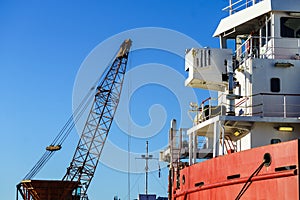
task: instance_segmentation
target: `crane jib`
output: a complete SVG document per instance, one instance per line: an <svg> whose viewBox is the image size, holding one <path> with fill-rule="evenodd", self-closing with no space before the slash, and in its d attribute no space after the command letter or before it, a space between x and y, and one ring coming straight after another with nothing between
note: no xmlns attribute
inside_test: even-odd
<svg viewBox="0 0 300 200"><path fill-rule="evenodd" d="M81 190L80 194L83 198L85 196L88 188L93 177L106 140L109 131L118 105L125 73L130 48L132 43L130 39L126 39L122 44L113 63L98 86L96 92L92 106L85 124L73 158L70 165L67 170L67 172L63 178L63 180L70 181L77 181L81 183Z"/></svg>
<svg viewBox="0 0 300 200"><path fill-rule="evenodd" d="M34 200L47 198L65 200L65 199L88 200L87 191L95 172L97 166L107 137L119 102L127 64L129 52L132 42L130 39L126 39L121 45L112 64L109 66L97 87L92 87L79 105L72 114L52 143L46 147L46 151L39 160L24 178L17 186L17 200L19 193L24 200ZM31 180L54 154L62 148L62 144L68 136L81 116L91 100L94 100L91 107L80 138L73 157L65 175L62 180Z"/></svg>

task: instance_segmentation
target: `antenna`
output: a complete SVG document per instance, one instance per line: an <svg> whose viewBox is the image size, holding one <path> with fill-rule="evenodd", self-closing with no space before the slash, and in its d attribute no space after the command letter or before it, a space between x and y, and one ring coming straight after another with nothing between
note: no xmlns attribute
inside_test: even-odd
<svg viewBox="0 0 300 200"><path fill-rule="evenodd" d="M154 158L153 155L149 155L148 145L148 141L146 141L146 155L141 155L141 157L139 158L135 158L138 159L144 159L145 161L145 194L148 195L148 173L149 169L148 164L148 160L152 159L156 159L157 161L157 158Z"/></svg>

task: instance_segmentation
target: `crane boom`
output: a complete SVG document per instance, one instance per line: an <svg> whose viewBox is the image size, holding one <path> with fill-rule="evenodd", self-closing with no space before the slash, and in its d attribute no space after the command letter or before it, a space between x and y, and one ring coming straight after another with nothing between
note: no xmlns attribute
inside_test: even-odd
<svg viewBox="0 0 300 200"><path fill-rule="evenodd" d="M76 181L81 183L81 193L80 191L81 200L87 198L87 190L93 177L102 152L106 140L118 105L127 64L129 52L132 42L129 38L122 43L115 59L97 88L93 103L89 113L74 155L72 160L63 179L65 181Z"/></svg>

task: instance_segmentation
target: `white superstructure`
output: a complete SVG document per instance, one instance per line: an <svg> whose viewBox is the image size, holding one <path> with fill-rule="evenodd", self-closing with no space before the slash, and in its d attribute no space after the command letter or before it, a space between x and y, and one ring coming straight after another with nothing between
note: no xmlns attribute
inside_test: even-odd
<svg viewBox="0 0 300 200"><path fill-rule="evenodd" d="M209 97L204 101L193 104L194 118L193 126L187 130L189 159L191 165L204 155L199 151L209 152L206 157L213 157L274 143L300 138L300 12L300 2L296 0L244 0L234 1L230 0L230 5L223 10L229 10L229 16L221 20L213 36L220 39L220 49L203 48L199 49L194 48L186 51L186 64L185 69L189 72L185 85L193 87L218 91L218 98ZM206 143L199 146L199 142ZM169 153L169 157L175 156ZM169 148L172 148L172 141ZM171 133L176 135L173 130Z"/></svg>

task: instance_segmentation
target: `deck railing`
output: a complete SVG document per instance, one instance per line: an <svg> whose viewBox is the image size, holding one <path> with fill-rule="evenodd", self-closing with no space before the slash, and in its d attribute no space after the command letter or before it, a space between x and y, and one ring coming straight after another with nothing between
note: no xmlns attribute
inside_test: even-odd
<svg viewBox="0 0 300 200"><path fill-rule="evenodd" d="M261 1L264 1L262 0L229 0L229 6L226 7L221 10L226 11L228 10L230 15L235 13L239 11L254 5L255 4Z"/></svg>
<svg viewBox="0 0 300 200"><path fill-rule="evenodd" d="M278 95L280 94L263 93L261 93L252 97L252 115L255 115L265 117L277 117L292 118L296 118L300 117L300 94L284 94Z"/></svg>
<svg viewBox="0 0 300 200"><path fill-rule="evenodd" d="M296 118L300 117L300 94L282 94L264 93L261 93L250 96L241 98L239 101L236 101L236 116L248 116L271 117ZM230 105L225 101L218 101L220 102L218 106L214 106L213 101L221 100L224 95L222 95L215 99L209 97L209 101L206 101L207 104L203 106L203 109L199 109L194 119L194 123L197 124L204 121L214 117L218 115L225 115Z"/></svg>
<svg viewBox="0 0 300 200"><path fill-rule="evenodd" d="M237 48L235 52L237 60L242 63L250 57L256 58L267 59L300 59L300 38L285 38L267 37L251 36L244 40L242 44Z"/></svg>

